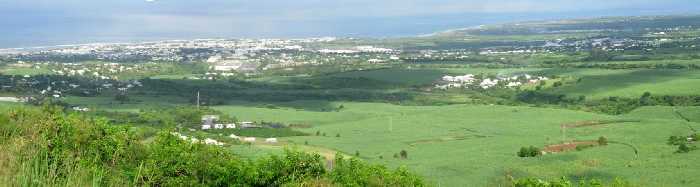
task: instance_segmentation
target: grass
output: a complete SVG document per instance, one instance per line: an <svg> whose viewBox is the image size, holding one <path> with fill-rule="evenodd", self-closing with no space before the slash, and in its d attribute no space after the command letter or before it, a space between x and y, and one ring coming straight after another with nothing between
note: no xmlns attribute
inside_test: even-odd
<svg viewBox="0 0 700 187"><path fill-rule="evenodd" d="M700 71L676 70L608 70L586 69L578 69L560 70L551 70L547 72L564 76L573 76L582 78L580 83L565 86L551 90L551 92L562 94L566 94L572 97L583 95L590 99L600 99L615 96L619 97L638 98L645 92L649 92L655 95L697 95L700 88Z"/></svg>
<svg viewBox="0 0 700 187"><path fill-rule="evenodd" d="M380 103L336 102L313 100L286 102L256 102L227 100L225 105L211 107L244 121L263 121L302 125L309 128L294 128L311 136L280 137L279 141L294 146L306 147L308 151L325 152L339 152L349 155L359 153L359 158L391 167L405 166L426 177L435 184L449 186L495 186L502 183L507 176L520 177L537 177L554 179L564 175L575 180L586 178L597 178L610 181L618 176L644 186L687 186L700 182L692 180L700 168L694 167L700 159L700 151L694 151L687 154L674 154L676 147L666 145L666 139L673 135L688 135L691 129L700 129L700 109L696 107L641 107L628 114L613 116L568 110L519 106L457 105L433 106L402 106ZM558 88L545 88L550 92L566 94L570 96L584 95L594 99L612 96L637 97L648 91L655 95L690 95L697 94L700 72L684 70L631 70L515 68L511 69L447 68L434 70L416 69L388 69L339 73L324 76L363 78L399 85L418 85L429 84L446 74L455 75L469 73L508 74L526 73L581 78L581 82L571 83ZM159 98L147 96L134 96L138 103L118 104L109 96L93 98L67 97L67 103L93 106L98 109L117 111L137 111L141 108L157 105L187 104L188 100L176 97ZM534 158L520 158L515 155L521 146L543 146L574 140L594 140L605 135L613 143L580 151L571 151ZM256 145L236 145L231 147L232 151L250 158L280 153L284 146ZM586 121L604 121L624 119L625 123L605 124L568 129L562 134L560 125ZM456 101L469 101L469 94L449 94ZM408 159L393 158L402 150L407 150ZM273 80L282 83L290 79L280 78ZM679 118L677 112L690 120ZM271 80L255 80L267 83ZM201 83L193 80L191 84Z"/></svg>
<svg viewBox="0 0 700 187"><path fill-rule="evenodd" d="M442 71L431 69L406 69L393 68L389 69L385 69L366 71L358 71L342 73L335 74L332 76L341 77L349 77L353 78L360 77L382 81L391 83L413 85L418 85L429 84L435 81L440 77L444 75Z"/></svg>
<svg viewBox="0 0 700 187"><path fill-rule="evenodd" d="M37 68L21 67L4 67L0 68L0 74L13 75L38 75L42 74L44 75L49 74L53 74L54 73L45 68L35 69Z"/></svg>
<svg viewBox="0 0 700 187"><path fill-rule="evenodd" d="M668 110L668 108L643 108L628 115L619 117L564 110L522 107L457 105L418 107L371 103L342 103L346 108L338 112L319 112L282 108L275 109L240 106L224 106L215 108L243 119L261 119L292 123L311 124L312 128L300 130L310 133L321 132L327 136L309 136L282 138L282 140L308 144L337 150L346 153L360 152L360 158L394 167L405 165L440 185L457 186L468 184L478 186L496 184L507 175L518 177L531 176L554 178L564 175L574 179L587 178L598 178L610 180L616 177L623 177L638 184L654 186L665 185L684 185L683 180L692 178L699 169L692 166L699 161L697 152L681 155L672 153L676 148L665 144L665 139L671 135L688 133L687 125L700 126L696 123L688 123L673 117L671 113L658 112L657 117L649 117L642 114ZM583 127L567 131L566 140L594 140L603 135L612 141L628 143L639 149L640 155L636 157L633 149L625 145L615 144L585 150L547 155L537 158L518 158L515 154L520 147L532 145L541 147L562 141L560 124L590 120L608 120L629 119L640 121L609 125ZM408 152L408 159L396 159L392 156L403 150ZM657 172L670 170L674 172Z"/></svg>

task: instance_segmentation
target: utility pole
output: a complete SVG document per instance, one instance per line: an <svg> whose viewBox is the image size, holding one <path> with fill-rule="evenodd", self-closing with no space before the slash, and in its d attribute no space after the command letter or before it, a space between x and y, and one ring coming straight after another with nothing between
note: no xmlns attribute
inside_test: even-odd
<svg viewBox="0 0 700 187"><path fill-rule="evenodd" d="M562 137L562 142L566 142L566 127L567 129L566 125L561 125Z"/></svg>
<svg viewBox="0 0 700 187"><path fill-rule="evenodd" d="M197 109L201 108L200 107L200 91L197 91L197 96L196 101Z"/></svg>
<svg viewBox="0 0 700 187"><path fill-rule="evenodd" d="M390 122L389 131L392 132L393 130L393 118L391 115L389 118Z"/></svg>

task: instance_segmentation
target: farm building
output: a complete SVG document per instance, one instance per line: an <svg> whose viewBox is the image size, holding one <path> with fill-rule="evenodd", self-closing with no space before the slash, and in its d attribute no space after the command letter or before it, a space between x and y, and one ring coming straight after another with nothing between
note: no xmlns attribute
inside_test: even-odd
<svg viewBox="0 0 700 187"><path fill-rule="evenodd" d="M202 130L207 130L212 128L212 126L210 125L204 125L204 123L201 127Z"/></svg>
<svg viewBox="0 0 700 187"><path fill-rule="evenodd" d="M243 128L261 128L261 126L256 125L252 122L241 122L241 123L240 127Z"/></svg>
<svg viewBox="0 0 700 187"><path fill-rule="evenodd" d="M240 137L234 134L229 135L230 138L240 140Z"/></svg>
<svg viewBox="0 0 700 187"><path fill-rule="evenodd" d="M204 142L206 143L204 144L211 145L216 145L221 146L224 144L221 142L217 142L219 141L210 138L206 138Z"/></svg>
<svg viewBox="0 0 700 187"><path fill-rule="evenodd" d="M202 122L202 128L203 130L207 129L211 129L219 119L219 116L215 115L204 115L201 120Z"/></svg>
<svg viewBox="0 0 700 187"><path fill-rule="evenodd" d="M235 123L228 123L230 124L226 124L225 127L227 129L235 129L236 127Z"/></svg>
<svg viewBox="0 0 700 187"><path fill-rule="evenodd" d="M267 143L277 143L278 142L277 138L268 138L264 141Z"/></svg>
<svg viewBox="0 0 700 187"><path fill-rule="evenodd" d="M243 141L248 142L255 142L256 140L256 138L254 137L247 137L243 139Z"/></svg>

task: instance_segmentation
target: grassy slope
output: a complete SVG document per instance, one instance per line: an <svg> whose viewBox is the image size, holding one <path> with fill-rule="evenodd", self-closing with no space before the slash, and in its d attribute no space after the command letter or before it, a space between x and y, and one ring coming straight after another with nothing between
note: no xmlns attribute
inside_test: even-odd
<svg viewBox="0 0 700 187"><path fill-rule="evenodd" d="M556 177L564 175L574 178L584 177L609 179L619 176L647 186L669 185L676 186L699 183L690 179L699 171L691 166L698 161L698 151L687 154L673 154L675 147L665 145L665 139L672 135L688 135L689 125L700 129L700 125L680 119L670 107L644 107L624 116L609 116L575 111L522 107L456 105L420 107L370 103L335 103L324 101L299 101L286 103L273 103L278 109L264 107L267 103L234 102L230 105L214 107L246 121L270 121L297 124L308 124L314 127L300 130L314 134L317 130L326 133L326 137L318 136L281 138L280 141L321 147L351 155L359 150L361 158L394 167L404 165L424 175L438 184L451 186L496 184L507 175L517 176ZM385 70L343 73L335 76L362 77L388 82L411 84L425 84L445 74L543 72L549 75L557 75L583 77L583 82L554 89L551 91L569 94L584 94L590 98L601 98L609 96L622 96L637 97L647 90L657 95L665 94L696 94L695 83L698 73L693 71L673 70L610 70L588 69L468 69L460 68L435 71L413 70ZM640 157L636 158L632 148L618 144L575 152L547 155L540 158L520 159L514 153L522 146L542 146L559 142L562 136L559 127L561 123L589 120L614 118L640 119L640 122L615 124L569 130L568 139L593 140L600 136L607 136L610 140L633 144L639 151ZM95 105L102 109L136 111L141 107L163 103L188 103L179 98L141 98L145 103L121 105L100 99L69 98L69 103L81 103L87 105ZM280 147L251 147L240 146L232 148L235 152L250 157L279 153ZM684 115L697 120L698 108L678 108ZM408 160L393 159L392 155L406 149L410 155ZM338 112L320 112L319 108L335 108L341 104L346 108Z"/></svg>
<svg viewBox="0 0 700 187"><path fill-rule="evenodd" d="M645 185L682 185L681 179L689 179L699 170L693 166L698 160L698 152L693 152L688 155L671 153L676 149L665 144L667 136L688 133L687 125L700 126L695 123L687 123L671 117L663 116L644 118L641 122L616 124L569 130L568 139L592 140L600 136L607 136L610 140L631 143L639 149L640 155L637 159L632 148L617 144L576 152L563 153L536 158L524 159L515 156L515 152L522 146L532 145L539 146L558 142L561 138L559 127L561 123L583 120L621 118L639 119L639 115L633 113L628 116L614 117L573 111L520 107L488 106L469 106L461 105L434 107L412 107L367 103L344 103L346 109L340 112L312 112L289 109L268 109L233 106L216 108L245 119L282 121L293 123L304 123L315 125L308 132L320 131L328 134L327 137L318 136L286 138L285 140L300 143L308 140L309 144L330 148L353 155L358 150L364 159L394 166L405 165L442 185L457 186L468 184L480 186L494 184L506 175L552 177L564 175L574 178L590 177L610 179L619 176ZM391 156L403 149L407 150L410 157L406 160L395 159ZM334 134L341 134L337 139ZM665 110L661 108L652 110Z"/></svg>
<svg viewBox="0 0 700 187"><path fill-rule="evenodd" d="M674 70L610 70L588 69L559 69L555 70L544 71L555 74L582 77L582 81L574 85L562 87L552 90L554 93L569 94L572 96L580 95L584 95L589 98L598 99L604 98L612 96L637 98L647 91L655 95L696 95L700 89L700 71Z"/></svg>

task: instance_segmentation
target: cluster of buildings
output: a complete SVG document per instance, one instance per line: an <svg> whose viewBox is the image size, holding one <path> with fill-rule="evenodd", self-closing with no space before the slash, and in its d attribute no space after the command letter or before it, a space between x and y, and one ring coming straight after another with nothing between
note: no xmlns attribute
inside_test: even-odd
<svg viewBox="0 0 700 187"><path fill-rule="evenodd" d="M177 132L171 132L171 135L175 136L185 141L189 141L192 143L203 143L208 145L212 145L221 146L225 145L225 143L215 140L216 139L207 138L203 140L200 140L194 137L189 137L181 134Z"/></svg>
<svg viewBox="0 0 700 187"><path fill-rule="evenodd" d="M251 128L263 128L260 126L256 125L252 122L240 122L238 126L234 123L220 123L220 117L217 115L203 115L202 118L201 130L214 130L244 128L242 129ZM202 140L193 137L189 137L176 132L171 133L171 134L178 137L183 140L192 142L193 143L203 143L209 145L214 145L221 146L225 145L225 143L209 138ZM254 143L257 141L257 137L241 137L234 134L229 134L229 138L243 142ZM278 138L265 138L264 141L266 143L278 143ZM191 129L189 131L195 131L197 130Z"/></svg>
<svg viewBox="0 0 700 187"><path fill-rule="evenodd" d="M261 128L261 126L256 125L252 122L239 122L240 125L238 126L234 123L233 122L225 123L220 122L220 117L217 115L206 115L201 118L202 123L201 124L201 130L222 129L229 129L244 128L242 129L249 128Z"/></svg>
<svg viewBox="0 0 700 187"><path fill-rule="evenodd" d="M524 84L533 84L538 82L543 81L549 80L549 78L542 76L532 76L528 74L513 76L494 78L490 78L483 76L479 76L472 74L465 74L467 75L456 76L452 76L446 75L442 77L438 84L434 85L436 89L446 90L452 88L477 88L486 89L493 88L499 86L510 88L515 88L523 85Z"/></svg>
<svg viewBox="0 0 700 187"><path fill-rule="evenodd" d="M387 48L365 45L330 48L325 47L325 42L333 42L337 38L310 38L306 39L214 39L182 40L136 43L108 43L58 46L30 49L22 49L6 50L0 57L7 60L39 62L56 61L65 63L65 67L51 69L57 75L93 75L105 79L116 79L113 74L142 70L140 67L125 65L118 65L108 64L114 67L95 67L91 69L77 68L71 68L70 65L87 66L80 64L72 64L73 62L88 61L133 62L176 62L205 63L210 66L210 73L227 73L221 76L230 76L234 73L250 74L261 70L290 68L306 65L318 65L328 63L383 63L400 60L399 55L401 51Z"/></svg>

